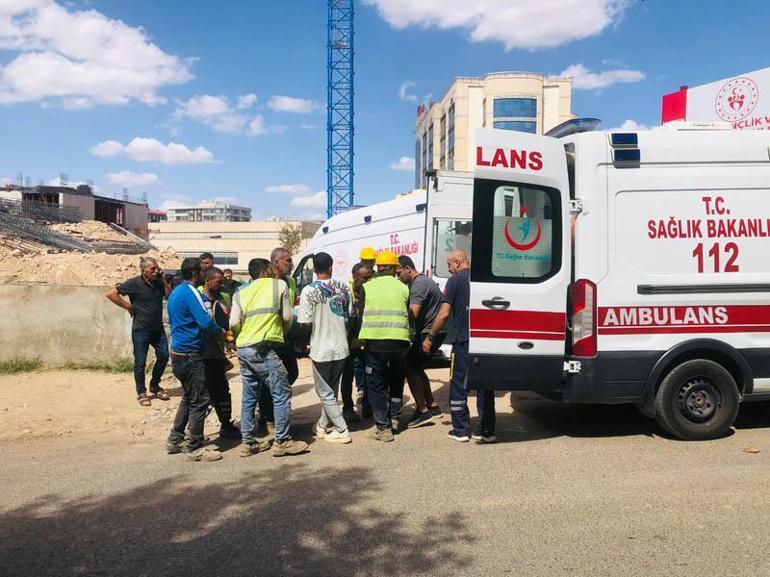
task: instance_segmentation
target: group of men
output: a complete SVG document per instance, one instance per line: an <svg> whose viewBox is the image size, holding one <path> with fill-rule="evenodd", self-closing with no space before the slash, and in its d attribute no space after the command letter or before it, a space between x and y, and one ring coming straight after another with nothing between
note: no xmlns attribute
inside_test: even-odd
<svg viewBox="0 0 770 577"><path fill-rule="evenodd" d="M467 401L469 265L466 253L455 250L446 260L452 274L443 293L435 282L417 270L411 258L385 250L363 249L349 285L333 279L333 257L321 251L313 256L313 281L302 289L295 322L296 284L290 274L293 264L290 252L279 246L268 259L253 259L249 264L250 281L242 284L232 279L232 271L218 269L210 252L183 261L178 280L166 278L154 258L140 259L141 274L111 289L105 296L133 316L134 373L138 403L150 407L152 400L168 401L170 395L160 387L160 380L170 357L175 377L182 383L183 395L165 447L169 453L185 452L192 460L213 461L223 458L220 452L204 447L203 426L211 406L220 420L220 437L241 439L240 455L245 457L270 449L276 457L307 452L307 443L291 438L291 386L298 376L297 351L308 343L316 391L322 410L313 434L331 443L350 444L349 422L374 417L373 438L389 443L400 429L404 379L408 382L417 409L406 427L411 428L432 424L442 413L433 396L425 366L446 338L447 321L452 318L454 329L450 390L451 438L462 443L474 438L480 443L495 442L493 392L478 392L479 429L472 433ZM240 430L232 421L232 402L226 373L232 366L225 353L235 345L243 384ZM145 385L145 367L149 345L154 347L156 359L148 390ZM171 331L170 350L163 326L163 299L168 299L168 318ZM353 381L361 404L360 416L354 411ZM336 401L341 389L342 407Z"/></svg>

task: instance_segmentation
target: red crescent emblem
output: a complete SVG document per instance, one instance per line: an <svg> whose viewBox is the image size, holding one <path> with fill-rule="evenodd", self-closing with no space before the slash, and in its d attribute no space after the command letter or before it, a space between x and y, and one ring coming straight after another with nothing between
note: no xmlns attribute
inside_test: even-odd
<svg viewBox="0 0 770 577"><path fill-rule="evenodd" d="M527 251L531 249L537 245L540 239L542 231L541 225L537 221L537 232L534 238L531 242L524 244L520 244L513 240L514 239L510 236L508 228L510 223L510 217L505 226L504 230L505 238L509 245L515 249L521 251Z"/></svg>

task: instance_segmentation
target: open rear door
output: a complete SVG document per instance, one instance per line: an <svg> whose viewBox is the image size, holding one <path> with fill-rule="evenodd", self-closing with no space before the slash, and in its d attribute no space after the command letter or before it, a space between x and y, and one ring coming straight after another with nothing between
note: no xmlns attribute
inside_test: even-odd
<svg viewBox="0 0 770 577"><path fill-rule="evenodd" d="M569 190L565 151L560 140L549 137L502 130L478 129L476 136L477 147L473 199L473 229L470 308L470 364L468 382L470 388L551 391L559 388L563 370L566 336L567 295L571 278L571 258Z"/></svg>

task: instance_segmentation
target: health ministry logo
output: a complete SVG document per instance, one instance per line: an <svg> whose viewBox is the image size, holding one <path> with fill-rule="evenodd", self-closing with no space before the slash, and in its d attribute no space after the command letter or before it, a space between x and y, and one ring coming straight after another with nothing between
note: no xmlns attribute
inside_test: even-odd
<svg viewBox="0 0 770 577"><path fill-rule="evenodd" d="M528 218L526 209L522 207L521 211L522 217L522 224L518 228L521 234L520 240L517 242L511 234L510 227L511 218L508 219L504 228L504 233L506 241L510 246L516 250L524 252L531 250L539 243L542 235L542 228L540 222L534 219ZM533 221L536 225L536 231L533 238L530 239L532 231L532 225Z"/></svg>
<svg viewBox="0 0 770 577"><path fill-rule="evenodd" d="M717 94L715 102L715 109L718 116L722 119L729 122L736 122L742 120L754 111L759 98L759 92L757 84L751 78L741 77L730 80L722 86Z"/></svg>

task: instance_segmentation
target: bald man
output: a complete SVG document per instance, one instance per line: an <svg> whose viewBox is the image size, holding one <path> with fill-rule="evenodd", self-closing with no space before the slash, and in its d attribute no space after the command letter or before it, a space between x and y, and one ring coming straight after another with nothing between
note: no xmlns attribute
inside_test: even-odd
<svg viewBox="0 0 770 577"><path fill-rule="evenodd" d="M496 442L495 425L494 391L477 390L477 409L479 416L479 430L472 434L468 407L467 374L469 363L469 329L470 265L467 254L461 250L456 250L447 255L447 265L452 277L447 281L437 317L423 343L423 350L427 352L431 349L432 342L442 330L447 320L451 315L455 329L455 336L452 348L452 362L450 388L450 409L453 428L448 434L451 439L458 442L468 442L472 436L480 444Z"/></svg>

